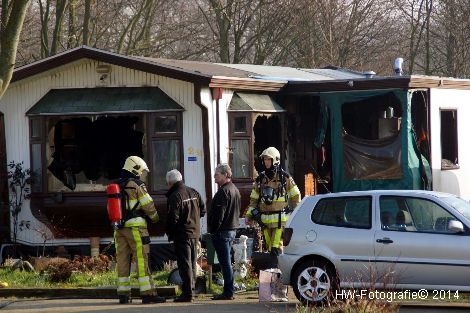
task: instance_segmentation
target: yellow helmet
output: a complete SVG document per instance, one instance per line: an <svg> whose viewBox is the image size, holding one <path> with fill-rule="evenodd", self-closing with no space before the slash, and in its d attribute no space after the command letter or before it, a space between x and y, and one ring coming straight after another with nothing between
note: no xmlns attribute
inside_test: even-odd
<svg viewBox="0 0 470 313"><path fill-rule="evenodd" d="M123 169L135 175L140 177L142 175L143 171L148 171L149 173L149 169L145 161L141 158L137 156L131 156L126 159L126 160L124 164Z"/></svg>
<svg viewBox="0 0 470 313"><path fill-rule="evenodd" d="M280 152L274 147L268 147L268 148L264 150L260 156L260 158L268 157L273 159L273 165L279 165L280 163Z"/></svg>

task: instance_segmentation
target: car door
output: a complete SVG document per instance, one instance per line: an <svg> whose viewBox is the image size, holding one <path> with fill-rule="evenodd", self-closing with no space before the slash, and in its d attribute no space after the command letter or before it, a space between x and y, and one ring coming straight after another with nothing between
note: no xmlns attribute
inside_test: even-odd
<svg viewBox="0 0 470 313"><path fill-rule="evenodd" d="M398 284L436 286L470 286L470 243L470 234L456 234L446 229L447 221L454 219L458 220L449 209L430 198L406 196L381 196L378 200L379 208L378 221L380 225L375 232L374 252L380 277L388 284L394 285Z"/></svg>
<svg viewBox="0 0 470 313"><path fill-rule="evenodd" d="M351 197L347 197L332 197L321 199L316 205L311 217L314 224L314 228L317 235L316 240L311 243L320 249L320 246L334 263L339 274L342 284L352 284L361 281L369 272L367 268L370 263L374 261L374 253L372 223L372 196L357 196Z"/></svg>

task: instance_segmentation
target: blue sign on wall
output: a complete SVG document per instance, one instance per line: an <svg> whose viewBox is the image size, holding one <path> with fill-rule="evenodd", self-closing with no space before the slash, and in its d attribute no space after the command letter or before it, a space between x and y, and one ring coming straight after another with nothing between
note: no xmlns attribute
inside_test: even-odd
<svg viewBox="0 0 470 313"><path fill-rule="evenodd" d="M197 156L188 156L188 161L197 161Z"/></svg>

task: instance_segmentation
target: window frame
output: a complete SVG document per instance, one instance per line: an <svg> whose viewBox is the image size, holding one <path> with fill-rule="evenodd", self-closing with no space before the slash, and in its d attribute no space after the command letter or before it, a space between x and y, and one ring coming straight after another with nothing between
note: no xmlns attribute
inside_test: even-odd
<svg viewBox="0 0 470 313"><path fill-rule="evenodd" d="M253 120L254 112L228 112L229 128L229 154L228 161L229 159L229 164L233 169L233 151L232 140L248 140L249 144L249 166L250 172L248 177L232 177L233 182L245 182L249 181L251 182L254 178L254 169L253 134ZM246 117L246 132L235 132L235 119L238 117Z"/></svg>
<svg viewBox="0 0 470 313"><path fill-rule="evenodd" d="M460 168L459 161L459 156L458 145L459 141L458 130L458 112L457 108L440 108L439 111L440 134L441 162L441 170L451 170ZM453 156L455 156L454 160L448 160L452 162L452 165L446 166L442 166L442 160L445 159L443 153L445 149L443 149L443 130L448 134L452 135L453 147ZM449 127L443 127L443 121L442 116L443 112L453 112L454 116L454 122L453 129L449 129ZM447 140L451 136L446 136ZM457 162L455 164L454 161L456 158Z"/></svg>
<svg viewBox="0 0 470 313"><path fill-rule="evenodd" d="M148 140L147 141L147 152L149 156L149 160L148 160L151 171L156 171L153 167L154 154L153 149L153 142L161 140L178 140L179 144L179 158L180 168L179 170L184 178L184 152L183 135L182 116L182 112L178 111L169 111L165 112L163 111L161 112L156 112L148 114L148 118L147 123L148 127L146 132ZM155 126L155 117L159 116L176 116L176 120L177 126L176 133L161 133L159 134L154 132ZM156 189L156 186L154 186L153 176L148 174L148 178L149 192L151 193L164 195L168 191L168 187L164 188Z"/></svg>
<svg viewBox="0 0 470 313"><path fill-rule="evenodd" d="M33 151L33 145L38 144L40 145L41 157L40 162L41 160L41 178L39 182L37 181L37 177L33 177L33 185L31 189L31 193L44 193L49 192L47 189L46 168L47 170L46 157L45 147L46 141L45 134L47 133L46 126L47 128L47 123L45 118L41 116L28 117L29 137L29 142L30 168L32 172L34 168ZM38 136L33 136L33 125L34 121L39 123L39 132ZM39 188L36 191L36 185Z"/></svg>

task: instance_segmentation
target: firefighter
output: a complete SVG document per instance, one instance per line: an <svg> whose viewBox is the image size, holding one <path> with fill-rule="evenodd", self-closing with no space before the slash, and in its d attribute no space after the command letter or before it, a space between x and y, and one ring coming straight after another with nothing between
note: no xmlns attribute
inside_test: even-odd
<svg viewBox="0 0 470 313"><path fill-rule="evenodd" d="M150 239L147 227L146 217L155 224L159 218L155 206L151 197L147 192L145 184L139 179L144 175L146 175L149 171L148 167L144 160L136 156L130 156L126 160L121 173L119 184L124 191L122 193L122 202L123 218L121 227L116 230L114 235L115 239L118 278L117 285L117 291L119 299L119 303L126 304L131 301L130 266L132 255L135 260L142 304L157 303L165 302L165 298L157 296L155 290L148 264L148 256L150 249Z"/></svg>
<svg viewBox="0 0 470 313"><path fill-rule="evenodd" d="M263 151L260 157L262 160L265 170L260 173L255 182L250 197L250 203L246 215L248 222L256 221L262 229L265 242L268 251L275 256L279 255L282 251L282 232L288 219L289 215L300 202L301 198L300 192L292 177L288 173L284 171L280 165L280 152L274 147L269 147Z"/></svg>

